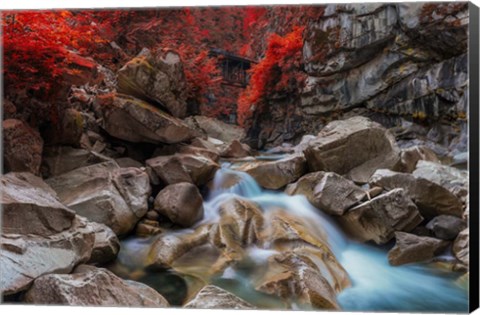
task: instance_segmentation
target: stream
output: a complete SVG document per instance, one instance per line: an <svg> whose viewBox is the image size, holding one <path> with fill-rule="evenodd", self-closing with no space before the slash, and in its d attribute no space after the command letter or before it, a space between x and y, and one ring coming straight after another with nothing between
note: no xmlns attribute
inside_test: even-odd
<svg viewBox="0 0 480 315"><path fill-rule="evenodd" d="M320 226L326 232L331 250L349 275L352 285L338 294L337 299L342 311L357 311L468 312L468 289L458 284L457 280L461 274L441 269L430 264L411 264L400 266L390 266L387 257L388 248L358 243L349 239L330 217L313 207L304 196L289 196L282 192L263 190L249 174L233 170L229 164L225 164L217 171L212 188L204 203L205 214L203 220L196 226L219 221L218 209L222 203L234 197L239 197L256 203L265 214L274 209L281 208L304 219L304 223L309 232ZM194 282L190 276L181 274L172 270L146 270L143 261L152 239L147 238L131 237L122 241L121 249L116 262L109 268L120 276L146 283L157 290L166 297L173 306L182 304ZM247 249L248 259L211 278L209 282L235 294L250 303L261 309L285 309L285 300L255 290L251 280L253 274L265 265L269 257L277 252L269 248L260 248L253 246ZM223 182L232 176L240 179L236 184L226 189L221 189ZM299 306L292 302L287 308L305 310L305 306ZM205 267L212 262L204 261ZM191 264L200 263L196 261Z"/></svg>

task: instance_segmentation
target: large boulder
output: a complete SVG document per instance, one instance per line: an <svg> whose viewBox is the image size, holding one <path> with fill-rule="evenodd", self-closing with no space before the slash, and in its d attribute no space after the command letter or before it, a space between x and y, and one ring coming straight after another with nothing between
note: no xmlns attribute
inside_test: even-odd
<svg viewBox="0 0 480 315"><path fill-rule="evenodd" d="M470 261L469 254L469 228L466 228L466 229L459 233L459 234L455 240L453 246L453 252L456 258L464 264L464 265L469 266Z"/></svg>
<svg viewBox="0 0 480 315"><path fill-rule="evenodd" d="M432 235L439 239L446 240L454 240L461 231L467 227L467 223L461 219L457 217L448 215L441 215L434 218L426 224L426 228L431 231Z"/></svg>
<svg viewBox="0 0 480 315"><path fill-rule="evenodd" d="M195 297L188 302L184 307L186 308L205 309L255 309L255 307L238 297L233 294L218 287L213 285L207 285L200 290Z"/></svg>
<svg viewBox="0 0 480 315"><path fill-rule="evenodd" d="M178 153L173 155L165 156L159 156L146 161L146 165L152 169L164 184L169 185L184 182L193 183L200 186L205 184L213 178L216 172L220 167L216 162L204 156L199 155Z"/></svg>
<svg viewBox="0 0 480 315"><path fill-rule="evenodd" d="M366 192L361 188L355 185L352 181L348 180L337 174L332 172L313 172L302 177L296 182L287 186L285 193L292 195L305 195L312 205L325 212L334 215L343 215L345 211L366 197Z"/></svg>
<svg viewBox="0 0 480 315"><path fill-rule="evenodd" d="M39 133L24 122L16 119L8 119L3 121L2 125L3 131L3 154L5 171L28 172L38 175L39 173L41 163L43 146L43 141Z"/></svg>
<svg viewBox="0 0 480 315"><path fill-rule="evenodd" d="M228 145L235 140L242 141L245 137L245 133L244 129L238 126L225 123L217 119L204 116L191 116L184 120L191 128L196 130L205 136L208 137L220 140L224 143Z"/></svg>
<svg viewBox="0 0 480 315"><path fill-rule="evenodd" d="M8 295L20 292L28 288L35 279L43 275L53 273L70 273L76 265L87 262L90 259L95 240L95 229L91 227L86 219L76 216L73 220L69 228L58 233L48 236L28 234L20 236L17 234L2 234L1 241L0 259L2 262L0 265L0 290L4 295Z"/></svg>
<svg viewBox="0 0 480 315"><path fill-rule="evenodd" d="M96 110L103 119L102 126L111 136L131 142L160 143L177 143L191 139L194 136L191 129L182 121L143 101L126 95L118 94L107 94L109 95L98 96L95 102Z"/></svg>
<svg viewBox="0 0 480 315"><path fill-rule="evenodd" d="M463 207L460 199L445 188L429 180L410 174L394 172L386 169L378 169L373 175L369 181L371 185L383 187L384 189L389 190L400 188L404 189L420 210L423 216L430 218L443 214L461 217L463 213Z"/></svg>
<svg viewBox="0 0 480 315"><path fill-rule="evenodd" d="M417 163L422 160L427 161L435 162L436 163L440 163L440 161L436 155L432 150L425 146L420 146L416 145L405 149L402 149L400 162L396 169L397 171L405 173L411 173L415 170Z"/></svg>
<svg viewBox="0 0 480 315"><path fill-rule="evenodd" d="M223 157L230 158L240 158L244 157L249 156L251 151L250 147L246 144L242 144L239 140L234 140L219 154Z"/></svg>
<svg viewBox="0 0 480 315"><path fill-rule="evenodd" d="M56 191L61 201L79 215L83 216L92 221L105 224L109 227L118 235L126 235L146 213L148 209L148 200L151 190L149 178L146 172L137 168L120 168L116 162L110 161L77 169L59 176L53 177L47 180L48 184Z"/></svg>
<svg viewBox="0 0 480 315"><path fill-rule="evenodd" d="M348 210L343 216L339 217L339 221L343 228L350 234L361 241L373 241L378 244L385 244L393 238L396 231L403 231L408 232L412 230L423 221L423 218L415 205L411 200L403 189L394 189Z"/></svg>
<svg viewBox="0 0 480 315"><path fill-rule="evenodd" d="M335 121L328 124L318 135L316 139L310 141L308 146L304 151L305 155L310 171L328 171L347 176L355 182L366 183L375 170L381 168L391 168L398 164L400 151L392 134L379 124L372 121L367 118L359 116L356 116L345 120Z"/></svg>
<svg viewBox="0 0 480 315"><path fill-rule="evenodd" d="M176 52L166 49L153 52L144 48L137 56L125 64L118 72L118 91L122 93L128 94L160 107L176 117L183 118L187 112L187 90L185 76L183 70L183 65L180 57Z"/></svg>
<svg viewBox="0 0 480 315"><path fill-rule="evenodd" d="M439 185L447 189L460 198L464 198L468 193L469 182L468 175L468 171L460 170L456 168L429 161L419 161L416 166L415 170L413 171L413 175L419 178L423 178Z"/></svg>
<svg viewBox="0 0 480 315"><path fill-rule="evenodd" d="M411 263L427 261L431 259L435 256L442 253L449 244L449 242L430 237L420 236L402 232L395 232L396 244L388 253L388 259L390 264L396 266Z"/></svg>
<svg viewBox="0 0 480 315"><path fill-rule="evenodd" d="M167 186L163 190L159 192L155 199L154 208L157 212L169 218L172 222L184 227L190 227L203 218L204 211L203 206L203 200L197 187L190 183L180 183Z"/></svg>
<svg viewBox="0 0 480 315"><path fill-rule="evenodd" d="M11 173L4 175L0 178L1 189L2 223L2 232L10 234L20 234L25 235L30 234L46 236L54 235L70 228L75 217L75 213L60 203L55 192L40 178L35 176L30 173Z"/></svg>
<svg viewBox="0 0 480 315"><path fill-rule="evenodd" d="M63 275L61 274L51 274L40 277L34 281L32 286L26 293L24 299L25 303L40 304L68 305L75 306L97 306L164 307L168 307L169 305L165 298L153 289L142 283L131 281L121 279L108 270L91 266L81 265L76 268L72 274Z"/></svg>
<svg viewBox="0 0 480 315"><path fill-rule="evenodd" d="M279 160L266 162L264 161L248 162L238 168L239 170L247 173L253 177L257 181L259 185L267 189L279 189L301 177L306 171L306 167L305 158L300 155L293 155Z"/></svg>

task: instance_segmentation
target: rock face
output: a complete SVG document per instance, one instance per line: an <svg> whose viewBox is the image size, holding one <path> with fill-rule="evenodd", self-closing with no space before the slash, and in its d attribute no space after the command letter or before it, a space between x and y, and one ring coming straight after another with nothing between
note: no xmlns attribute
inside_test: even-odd
<svg viewBox="0 0 480 315"><path fill-rule="evenodd" d="M3 121L2 125L3 131L3 150L4 164L6 171L23 172L28 172L39 175L43 146L43 141L38 132L30 127L28 124L16 119L8 119Z"/></svg>
<svg viewBox="0 0 480 315"><path fill-rule="evenodd" d="M456 258L460 261L467 266L469 266L469 230L468 228L460 232L460 233L455 240L453 247L453 252Z"/></svg>
<svg viewBox="0 0 480 315"><path fill-rule="evenodd" d="M186 114L187 110L187 103L186 82L182 62L179 55L175 52L171 50L161 50L154 52L144 48L136 57L124 65L118 72L118 90L122 93L128 94L160 107L168 112L175 117L183 118Z"/></svg>
<svg viewBox="0 0 480 315"><path fill-rule="evenodd" d="M339 217L339 222L345 230L356 238L362 241L373 241L378 244L382 244L386 243L393 238L396 231L403 231L408 232L414 229L423 219L414 203L410 199L403 189L395 189L372 199L347 211L343 216Z"/></svg>
<svg viewBox="0 0 480 315"><path fill-rule="evenodd" d="M343 215L345 211L366 197L366 192L352 182L332 172L313 172L302 177L295 183L288 185L285 191L288 194L292 195L296 194L301 195L305 195L312 205L321 210L332 215Z"/></svg>
<svg viewBox="0 0 480 315"><path fill-rule="evenodd" d="M423 216L430 218L442 214L453 215L461 218L463 212L462 208L462 204L459 198L443 187L435 183L423 178L418 178L411 174L400 173L382 169L378 169L369 181L371 185L383 187L384 189L389 190L397 188L403 188L419 208Z"/></svg>
<svg viewBox="0 0 480 315"><path fill-rule="evenodd" d="M173 184L166 187L155 197L154 209L161 214L169 218L172 222L180 225L184 227L190 227L203 218L204 209L203 208L203 200L198 189L195 185L188 183L180 183L176 184Z"/></svg>
<svg viewBox="0 0 480 315"><path fill-rule="evenodd" d="M148 200L151 190L148 176L145 171L137 168L121 168L114 162L106 162L77 169L59 176L48 179L48 183L57 193L62 202L78 214L87 218L92 221L105 224L109 227L118 235L123 235L130 231L135 226L136 222L145 215L148 209Z"/></svg>
<svg viewBox="0 0 480 315"><path fill-rule="evenodd" d="M146 161L146 165L152 169L163 183L167 185L185 182L193 183L200 186L205 184L213 178L215 173L220 167L216 162L204 156L188 154L177 154L172 155L155 157Z"/></svg>
<svg viewBox="0 0 480 315"><path fill-rule="evenodd" d="M141 100L128 96L119 94L97 97L95 102L97 111L103 119L102 126L110 135L120 139L132 142L159 143L178 143L193 138L192 130L180 120L171 116L159 109Z"/></svg>
<svg viewBox="0 0 480 315"><path fill-rule="evenodd" d="M184 121L193 129L198 131L205 136L216 139L220 140L224 143L229 144L235 140L241 141L245 136L245 131L241 128L235 125L228 124L223 122L216 119L203 116L191 116Z"/></svg>
<svg viewBox="0 0 480 315"><path fill-rule="evenodd" d="M96 268L91 266L81 265L75 269L74 273L66 275L54 274L45 275L35 280L32 286L25 294L25 302L35 304L49 304L79 306L114 306L147 307L168 307L169 305L165 298L153 289L141 283L123 280L106 269Z"/></svg>
<svg viewBox="0 0 480 315"><path fill-rule="evenodd" d="M184 306L185 308L206 309L255 309L255 307L231 293L213 285L208 285L201 289L195 297Z"/></svg>
<svg viewBox="0 0 480 315"><path fill-rule="evenodd" d="M293 155L280 160L267 162L255 162L247 163L239 167L239 170L243 171L249 174L257 181L259 185L267 189L279 189L301 177L306 171L305 157L298 155Z"/></svg>
<svg viewBox="0 0 480 315"><path fill-rule="evenodd" d="M401 232L396 232L395 234L396 242L395 247L390 250L388 254L388 259L391 265L395 265L396 266L410 263L426 261L441 253L448 246L448 242L440 240L435 238L418 236L412 234Z"/></svg>
<svg viewBox="0 0 480 315"><path fill-rule="evenodd" d="M0 290L5 295L13 294L27 289L35 279L45 274L54 273L68 273L78 264L84 263L90 259L95 240L95 230L91 227L86 219L76 216L72 221L71 226L67 229L59 233L48 236L36 235L22 235L21 237L17 234L2 234L0 257L2 264L0 264L0 272L2 276L0 280Z"/></svg>
<svg viewBox="0 0 480 315"><path fill-rule="evenodd" d="M358 116L348 119L329 123L318 135L316 139L310 141L308 146L304 151L310 171L327 171L334 172L341 175L345 175L354 181L363 183L367 182L370 176L379 168L390 168L395 166L399 159L400 152L397 146L394 137L387 130L377 123L373 122L367 118Z"/></svg>
<svg viewBox="0 0 480 315"><path fill-rule="evenodd" d="M73 211L67 208L58 201L56 194L42 179L29 173L9 173L6 175L2 176L0 180L2 193L1 197L2 215L2 232L9 234L21 234L25 235L30 234L46 236L54 235L70 228L75 215Z"/></svg>
<svg viewBox="0 0 480 315"><path fill-rule="evenodd" d="M458 217L446 215L441 215L434 218L428 222L426 226L432 233L436 238L444 240L454 240L461 231L467 227L467 223Z"/></svg>

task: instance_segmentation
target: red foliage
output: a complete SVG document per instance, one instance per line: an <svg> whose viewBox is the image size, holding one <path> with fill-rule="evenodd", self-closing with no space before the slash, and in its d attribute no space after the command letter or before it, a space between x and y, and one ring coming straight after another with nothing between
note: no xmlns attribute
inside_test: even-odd
<svg viewBox="0 0 480 315"><path fill-rule="evenodd" d="M48 96L55 91L55 85L59 83L64 72L68 54L67 49L75 50L82 54L86 54L92 43L100 40L96 35L96 27L90 23L90 14L86 12L73 13L69 11L24 11L20 12L5 12L2 19L3 35L4 67L3 71L6 89L28 89L44 97Z"/></svg>
<svg viewBox="0 0 480 315"><path fill-rule="evenodd" d="M252 114L256 106L260 104L267 96L277 93L292 92L302 85L305 79L305 75L301 70L301 50L303 46L303 27L294 27L294 30L283 37L276 34L272 34L269 39L267 49L264 57L261 62L256 65L250 70L251 76L249 85L245 91L239 97L237 110L240 125L244 125L246 121Z"/></svg>

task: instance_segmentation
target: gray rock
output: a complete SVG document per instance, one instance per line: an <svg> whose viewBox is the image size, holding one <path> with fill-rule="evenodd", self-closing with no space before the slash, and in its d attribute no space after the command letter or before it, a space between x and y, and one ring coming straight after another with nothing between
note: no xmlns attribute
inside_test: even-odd
<svg viewBox="0 0 480 315"><path fill-rule="evenodd" d="M245 137L245 131L241 127L234 125L228 124L214 118L203 116L191 116L185 119L185 123L189 125L189 127L208 137L220 140L224 143L229 144L234 140L242 141Z"/></svg>
<svg viewBox="0 0 480 315"><path fill-rule="evenodd" d="M456 258L464 264L464 265L469 266L470 261L469 254L469 228L467 228L461 232L460 233L455 240L453 246L453 252Z"/></svg>
<svg viewBox="0 0 480 315"><path fill-rule="evenodd" d="M457 217L448 215L441 215L434 218L428 222L426 226L432 233L435 237L444 240L454 240L461 231L467 227L467 223L461 219Z"/></svg>
<svg viewBox="0 0 480 315"><path fill-rule="evenodd" d="M389 264L396 266L411 263L427 261L431 259L445 250L449 243L435 238L429 237L419 236L412 234L401 232L395 232L396 244L389 252L388 255Z"/></svg>
<svg viewBox="0 0 480 315"><path fill-rule="evenodd" d="M385 244L393 238L395 232L400 231L408 232L412 230L424 220L414 203L410 199L403 189L395 189L348 210L343 216L339 217L339 221L342 227L350 234L363 242L371 240L378 244Z"/></svg>
<svg viewBox="0 0 480 315"><path fill-rule="evenodd" d="M120 306L124 307L128 306L133 307L168 307L169 305L165 298L153 289L141 283L132 281L123 280L108 270L91 266L81 265L76 268L74 273L66 275L56 274L45 275L35 280L31 288L26 292L24 300L26 303L39 304L48 304L78 306Z"/></svg>
<svg viewBox="0 0 480 315"><path fill-rule="evenodd" d="M313 172L302 177L296 182L287 186L285 192L290 195L297 194L306 196L312 205L325 212L334 215L343 215L345 211L366 197L366 192L351 181L331 172Z"/></svg>
<svg viewBox="0 0 480 315"><path fill-rule="evenodd" d="M184 306L185 308L206 309L255 309L255 307L238 297L233 294L218 287L213 285L207 285L200 290L195 297L191 300Z"/></svg>
<svg viewBox="0 0 480 315"><path fill-rule="evenodd" d="M89 225L94 231L95 239L92 250L91 257L87 263L95 265L101 265L111 261L115 259L120 249L120 242L118 238L112 230L108 227L106 225L94 222L90 222Z"/></svg>

